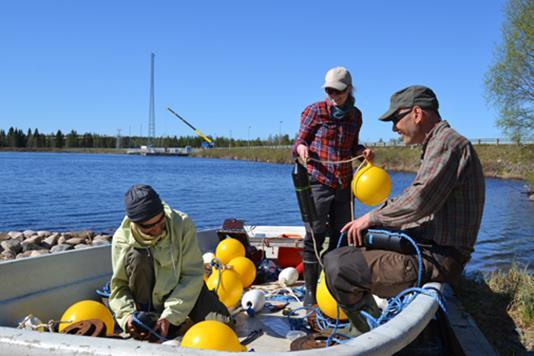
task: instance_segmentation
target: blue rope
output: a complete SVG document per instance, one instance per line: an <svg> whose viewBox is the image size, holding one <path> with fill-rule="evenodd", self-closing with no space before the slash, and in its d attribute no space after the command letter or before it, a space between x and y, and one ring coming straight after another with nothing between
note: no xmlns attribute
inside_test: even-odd
<svg viewBox="0 0 534 356"><path fill-rule="evenodd" d="M341 245L341 243L344 237L345 239L346 235L346 232L342 232L339 237L336 248L339 248Z"/></svg>
<svg viewBox="0 0 534 356"><path fill-rule="evenodd" d="M390 320L402 311L408 304L412 302L418 294L423 294L432 297L438 304L441 309L447 314L446 306L443 302L443 298L440 292L434 288L430 287L421 288L423 268L423 258L420 249L415 240L406 234L401 232L393 232L385 230L368 229L369 232L384 233L393 236L398 236L403 238L410 242L416 253L418 265L417 286L413 288L409 288L401 292L395 297L388 299L388 304L379 317L375 318L368 313L362 310L360 312L366 319L371 330ZM339 305L337 305L337 313L336 322L332 333L327 340L327 346L329 346L331 341L343 343L343 340L339 340L334 337L337 331L339 319ZM318 311L317 316L318 323L320 327L331 327L331 322L325 322L326 318ZM341 234L337 243L337 249L341 246L342 240L347 237L345 232Z"/></svg>
<svg viewBox="0 0 534 356"><path fill-rule="evenodd" d="M280 294L276 295L272 295L266 296L266 299L269 300L285 302L290 302L295 300L296 299L292 296L287 294ZM295 288L291 288L291 289L296 296L300 299L304 298L305 292L305 288L303 287L293 287Z"/></svg>
<svg viewBox="0 0 534 356"><path fill-rule="evenodd" d="M211 262L210 261L210 266L216 268L218 275L217 285L215 289L215 293L217 293L221 284L222 276L222 262L217 258L213 258Z"/></svg>

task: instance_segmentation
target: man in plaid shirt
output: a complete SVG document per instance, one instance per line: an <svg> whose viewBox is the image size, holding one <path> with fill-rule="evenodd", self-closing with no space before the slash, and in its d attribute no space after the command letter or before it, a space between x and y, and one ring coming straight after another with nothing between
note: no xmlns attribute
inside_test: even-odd
<svg viewBox="0 0 534 356"><path fill-rule="evenodd" d="M306 290L304 305L310 306L316 303L316 289L319 272L318 257L326 236L330 236L328 250L335 248L340 234L340 230L351 218L350 203L350 182L352 178L352 166L350 162L344 163L329 163L349 159L362 153L367 159L372 160L372 151L364 147L358 143L360 129L362 125L362 115L359 109L354 106L354 98L352 94L352 80L349 71L342 67L336 67L327 72L323 87L327 95L325 100L310 105L302 112L300 129L293 150L293 154L300 157L301 161L307 163L307 170L310 175L311 191L317 213L318 220L312 224L313 231L307 231L304 243L303 259Z"/></svg>
<svg viewBox="0 0 534 356"><path fill-rule="evenodd" d="M438 101L432 89L421 86L412 86L399 91L392 96L389 110L379 120L392 122L394 131L402 135L405 145L422 144L422 162L417 175L411 185L395 198L385 202L379 207L344 226L342 231L347 233L349 246L338 249L325 256L325 270L327 285L331 293L346 312L353 324L361 331L369 330L359 311L363 309L373 314L379 313L370 293L383 297L391 297L417 283L417 257L414 252L406 254L391 251L362 248L365 229L373 227L404 231L420 244L423 255L424 271L422 277L423 282L433 281L454 283L459 277L473 250L482 218L485 194L484 176L478 156L470 142L451 128L447 121L442 121L438 111Z"/></svg>

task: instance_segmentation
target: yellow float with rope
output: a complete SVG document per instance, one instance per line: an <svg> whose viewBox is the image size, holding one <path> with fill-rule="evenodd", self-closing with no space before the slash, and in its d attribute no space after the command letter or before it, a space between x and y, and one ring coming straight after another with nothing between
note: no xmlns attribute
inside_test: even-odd
<svg viewBox="0 0 534 356"><path fill-rule="evenodd" d="M214 290L217 294L220 300L227 308L231 308L238 304L241 298L243 291L243 286L239 274L235 271L231 269L219 268L214 268L206 283L209 290Z"/></svg>
<svg viewBox="0 0 534 356"><path fill-rule="evenodd" d="M242 281L243 288L247 288L252 285L256 277L256 267L254 263L249 259L245 257L235 257L227 264L235 271L240 275L241 283Z"/></svg>
<svg viewBox="0 0 534 356"><path fill-rule="evenodd" d="M110 336L114 334L114 322L112 314L103 304L92 300L82 300L70 306L62 315L59 326L59 331L61 332L70 325L80 321L95 319L100 320L106 325L106 335Z"/></svg>
<svg viewBox="0 0 534 356"><path fill-rule="evenodd" d="M228 237L220 242L217 246L215 253L216 257L224 264L228 264L233 258L240 257L245 257L245 249L243 245L239 240L232 238Z"/></svg>
<svg viewBox="0 0 534 356"><path fill-rule="evenodd" d="M362 203L368 205L377 205L386 200L391 192L392 185L390 176L388 174L385 170L372 164L369 161L366 166L356 172L353 178L351 185L354 196Z"/></svg>
<svg viewBox="0 0 534 356"><path fill-rule="evenodd" d="M319 282L317 288L316 295L316 299L321 312L330 318L336 319L338 315L338 304L329 291L327 287L324 272L321 272ZM349 318L347 316L341 308L339 308L339 320L346 320Z"/></svg>

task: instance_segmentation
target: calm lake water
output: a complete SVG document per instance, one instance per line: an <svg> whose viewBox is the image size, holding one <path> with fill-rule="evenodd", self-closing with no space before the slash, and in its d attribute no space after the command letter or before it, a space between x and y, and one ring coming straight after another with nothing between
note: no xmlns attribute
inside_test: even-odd
<svg viewBox="0 0 534 356"><path fill-rule="evenodd" d="M123 217L123 195L130 185L137 183L151 184L171 206L190 215L199 229L211 227L219 227L226 218L240 218L253 225L300 225L301 221L290 174L292 168L288 165L180 157L152 157L97 154L30 153L0 152L0 170L3 184L0 196L0 231L44 230L57 231L82 230L87 229L99 232L113 232ZM514 259L533 268L534 236L534 202L530 202L524 193L524 182L517 180L486 179L486 205L481 229L473 258L467 269L488 271L507 265ZM397 194L405 188L415 176L411 173L391 173L393 181L393 194ZM357 216L367 211L368 207L356 205Z"/></svg>

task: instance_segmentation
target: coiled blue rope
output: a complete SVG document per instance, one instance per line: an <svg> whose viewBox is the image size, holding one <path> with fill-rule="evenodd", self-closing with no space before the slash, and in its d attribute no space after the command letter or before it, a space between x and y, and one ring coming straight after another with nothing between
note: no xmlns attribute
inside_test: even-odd
<svg viewBox="0 0 534 356"><path fill-rule="evenodd" d="M423 260L421 251L415 240L406 234L401 232L393 232L385 230L380 230L370 229L369 232L384 233L393 236L398 236L407 240L412 246L416 252L418 265L417 287L405 289L396 296L388 299L388 305L377 319L365 311L359 311L366 319L371 330L390 320L398 314L419 294L423 294L432 297L446 314L447 310L440 292L434 288L430 287L421 288L423 269ZM327 341L327 347L331 339L342 343L344 340L336 340L332 337L338 328L336 326ZM337 244L337 248L341 247L342 240L347 236L344 231L340 236ZM336 323L339 321L339 306L338 304Z"/></svg>

